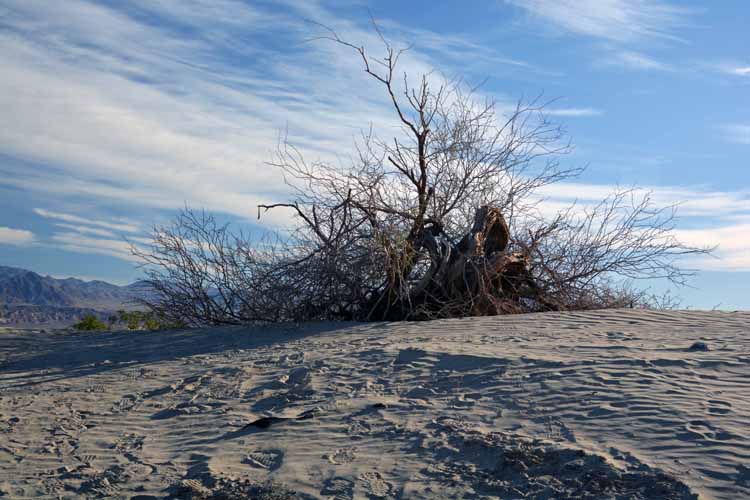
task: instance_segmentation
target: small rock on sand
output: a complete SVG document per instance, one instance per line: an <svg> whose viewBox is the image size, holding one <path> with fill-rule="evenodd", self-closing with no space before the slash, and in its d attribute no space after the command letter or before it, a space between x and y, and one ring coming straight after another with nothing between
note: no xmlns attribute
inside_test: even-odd
<svg viewBox="0 0 750 500"><path fill-rule="evenodd" d="M690 351L709 351L709 349L708 345L704 342L700 341L695 341L689 348Z"/></svg>

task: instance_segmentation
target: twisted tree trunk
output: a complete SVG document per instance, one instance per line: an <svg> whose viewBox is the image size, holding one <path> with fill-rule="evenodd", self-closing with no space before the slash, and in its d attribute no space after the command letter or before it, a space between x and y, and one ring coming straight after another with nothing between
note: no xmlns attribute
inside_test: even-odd
<svg viewBox="0 0 750 500"><path fill-rule="evenodd" d="M510 233L507 223L499 208L485 205L476 211L473 226L457 243L452 243L438 223L428 223L414 241L415 253L429 256L429 269L405 290L386 289L382 292L372 310L371 317L392 320L409 318L426 319L437 317L473 315L495 315L522 310L522 299L536 300L546 308L553 309L551 304L546 303L529 269L529 257L521 252L508 252Z"/></svg>

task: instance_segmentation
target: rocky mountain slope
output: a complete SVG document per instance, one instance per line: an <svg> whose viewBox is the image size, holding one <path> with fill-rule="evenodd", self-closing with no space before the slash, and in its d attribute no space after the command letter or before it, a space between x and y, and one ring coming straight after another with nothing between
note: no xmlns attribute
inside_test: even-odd
<svg viewBox="0 0 750 500"><path fill-rule="evenodd" d="M136 283L126 286L119 286L101 281L85 281L75 278L59 279L48 276L43 276L31 271L14 267L0 266L0 320L8 324L70 323L89 313L99 313L103 315L120 309L133 307L132 300L142 292L143 287L141 283Z"/></svg>

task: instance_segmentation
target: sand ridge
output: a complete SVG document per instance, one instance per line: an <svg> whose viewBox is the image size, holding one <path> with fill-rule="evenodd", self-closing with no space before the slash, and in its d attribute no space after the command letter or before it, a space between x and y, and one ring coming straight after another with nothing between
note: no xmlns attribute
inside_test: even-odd
<svg viewBox="0 0 750 500"><path fill-rule="evenodd" d="M618 310L403 323L286 325L149 333L3 333L0 337L0 491L11 498L136 497L165 498L186 480L199 489L215 478L275 480L298 492L301 498L522 498L702 498L750 498L750 313L695 312L661 312ZM690 349L695 342L704 342L708 350Z"/></svg>

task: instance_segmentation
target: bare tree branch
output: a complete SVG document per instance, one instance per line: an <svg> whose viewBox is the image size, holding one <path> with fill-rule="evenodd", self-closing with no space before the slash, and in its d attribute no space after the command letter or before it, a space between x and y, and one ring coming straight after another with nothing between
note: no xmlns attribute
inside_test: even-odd
<svg viewBox="0 0 750 500"><path fill-rule="evenodd" d="M467 89L461 81L438 80L432 75L422 75L414 85L406 74L400 90L394 78L403 49L395 50L374 20L373 25L385 51L380 60L323 25L326 34L318 38L353 50L367 75L381 85L403 133L383 141L370 128L356 144L356 156L346 165L311 162L283 135L271 164L281 170L293 194L288 202L257 205L257 217L274 208L290 208L300 223L290 235L261 242L231 233L208 215L185 210L170 227L154 228L151 248L135 251L146 263L144 269L155 295L143 302L166 319L192 324L234 324L247 322L339 318L367 320L428 318L603 307L632 307L659 302L622 282L657 277L682 285L692 272L679 267L681 258L707 253L711 249L686 246L674 237L675 207L655 208L649 195L641 196L634 190L619 190L595 206L574 206L551 217L542 215L539 189L580 174L582 169L561 167L558 159L572 150L564 130L548 120L542 98L519 102L508 114L500 114L494 101L481 98L476 88Z"/></svg>

